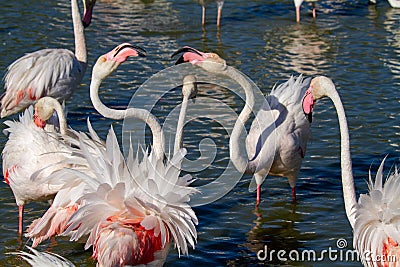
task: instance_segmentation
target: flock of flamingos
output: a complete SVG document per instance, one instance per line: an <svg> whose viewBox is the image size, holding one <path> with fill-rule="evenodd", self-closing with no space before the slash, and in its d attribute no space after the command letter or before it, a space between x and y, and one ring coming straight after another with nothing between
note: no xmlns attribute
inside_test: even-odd
<svg viewBox="0 0 400 267"><path fill-rule="evenodd" d="M180 165L187 151L182 147L183 123L188 101L196 95L196 76L185 76L182 88L183 97L173 156L166 157L163 130L156 117L146 110L131 108L124 110L110 109L99 100L98 91L103 80L114 72L129 57L147 56L145 50L129 43L120 44L111 51L99 57L92 70L90 85L90 97L95 108L102 116L117 120L132 117L145 121L152 131L153 141L150 153L143 147L144 157L140 161L132 151L126 158L122 153L113 129L109 130L106 140L100 139L88 120L88 133L78 132L68 127L61 101L67 99L81 82L87 67L87 59L84 28L89 26L96 0L84 0L84 17L80 15L77 0L71 0L71 4L75 41L75 53L65 49L45 49L30 53L18 59L9 66L5 78L5 91L1 100L1 118L22 112L17 121L6 120L8 140L2 153L4 181L10 186L19 209L19 234L23 235L23 209L26 202L52 199L52 204L41 218L36 219L26 228L25 235L33 242L28 251L14 252L33 266L74 266L71 262L59 255L38 251L32 248L56 235L68 236L71 241L86 241L85 249L93 248L93 257L99 266L128 266L138 265L161 266L165 261L172 243L180 254L188 254L190 246L194 248L197 238L197 218L189 203L190 197L198 190L190 186L192 179L190 175L180 176ZM242 73L227 65L226 61L214 53L202 52L188 46L180 49L173 55L179 57L176 64L187 62L210 73L218 74L236 81L245 92L246 102L236 122L229 141L230 157L239 172L253 174L257 192L257 206L261 196L261 185L267 175L287 177L292 190L292 199L296 199L296 181L307 146L315 101L328 96L336 107L341 135L341 163L343 194L347 216L354 233L354 244L365 266L400 266L400 175L396 169L383 181L383 160L374 179L370 176L368 193L361 195L357 201L354 187L349 135L344 108L332 80L321 75L314 78L292 77L286 82L275 87L265 99L265 103L257 113L246 139L246 151L239 145L244 126L253 112L255 96L249 81ZM271 122L265 118L274 117L276 139L269 138L272 133L267 130ZM223 1L217 1L219 26ZM202 1L204 22L206 0Z"/></svg>

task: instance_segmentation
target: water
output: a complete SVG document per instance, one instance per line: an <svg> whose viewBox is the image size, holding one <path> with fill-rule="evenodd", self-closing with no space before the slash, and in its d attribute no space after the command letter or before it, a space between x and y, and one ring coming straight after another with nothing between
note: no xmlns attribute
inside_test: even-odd
<svg viewBox="0 0 400 267"><path fill-rule="evenodd" d="M86 31L87 45L90 64L82 85L68 103L68 123L75 129L85 131L87 115L101 137L105 137L112 121L101 118L93 108L88 97L88 88L92 64L98 56L110 50L119 43L130 42L144 47L148 52L147 58L124 63L102 86L101 96L108 105L121 108L127 105L135 89L153 74L173 64L170 55L180 47L187 45L206 51L218 52L231 65L248 75L266 94L276 82L285 81L291 74L326 75L333 79L344 103L350 128L351 146L357 195L367 192L366 180L371 163L374 171L383 157L388 154L386 171L399 159L399 130L400 40L400 10L390 8L386 1L380 1L377 6L368 6L366 1L319 2L317 6L320 11L316 22L311 19L309 6L303 4L301 24L296 24L293 3L289 1L250 1L228 0L224 5L221 31L215 29L216 7L212 3L207 10L207 26L201 27L201 7L193 0L134 1L97 1L92 24ZM322 262L286 260L259 261L256 254L260 249L293 251L314 250L319 253L330 248L337 249L337 240L343 238L348 242L348 250L352 248L352 232L344 211L340 177L339 132L335 110L329 100L319 101L315 109L312 133L297 185L298 205L291 205L290 189L286 179L269 177L263 185L262 202L258 211L254 209L255 195L247 190L251 176L246 176L223 198L211 204L195 208L199 221L197 246L189 255L179 258L175 249L170 252L165 266L255 266L264 264L294 266L362 266L358 261L330 261L327 255ZM4 72L7 65L26 52L49 47L62 47L74 50L69 1L3 1L1 8L0 44L2 48L1 68ZM229 155L226 132L208 120L198 120L187 125L184 142L189 152L188 158L197 158L199 139L212 137L217 147L217 157L210 168L193 174L200 182L215 178L224 169ZM26 265L13 256L5 254L22 248L17 236L17 209L11 191L5 183L0 188L0 266ZM39 246L40 251L47 249L69 258L78 266L94 266L90 251L83 252L83 245L69 243L66 239L58 238ZM205 85L199 88L199 96L212 97L225 102L238 112L243 102L226 92ZM180 102L179 92L175 90L168 99L159 102L154 112L163 121L167 112ZM33 203L26 206L25 225L44 213L47 203ZM115 122L115 130L121 135L121 122ZM7 139L2 135L0 139L2 149Z"/></svg>

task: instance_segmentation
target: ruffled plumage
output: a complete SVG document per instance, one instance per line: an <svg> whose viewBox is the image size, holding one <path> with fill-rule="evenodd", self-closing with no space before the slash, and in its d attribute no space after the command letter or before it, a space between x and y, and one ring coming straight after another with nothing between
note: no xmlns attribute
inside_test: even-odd
<svg viewBox="0 0 400 267"><path fill-rule="evenodd" d="M115 231L125 232L131 230L131 235L142 231L151 232L149 239L150 244L145 242L142 246L155 246L151 242L160 242L161 247L156 246L154 252L166 246L169 242L171 236L174 241L179 253L188 254L188 242L193 248L197 237L195 225L197 221L196 215L188 204L189 198L196 190L188 186L191 182L190 176L179 177L181 162L185 154L184 149L165 164L156 158L154 154L145 152L141 161L130 152L126 162L121 153L114 131L111 129L107 137L106 150L100 155L89 154L85 145L81 144L82 155L86 159L94 173L99 184L93 192L83 195L80 201L84 203L72 217L68 228L64 234L72 234L71 240L77 240L89 233L85 248L93 246L95 251L94 255L98 260L111 258L100 255L99 248L104 246L104 242L115 237ZM148 255L137 255L139 257L123 264L135 264L144 263L142 257L148 257ZM132 251L137 249L134 242L127 243ZM101 249L102 253L109 251L113 253L119 253L118 251ZM121 259L127 257L118 254ZM90 176L85 180L93 180ZM80 176L85 177L84 172Z"/></svg>
<svg viewBox="0 0 400 267"><path fill-rule="evenodd" d="M358 202L358 207L356 210L356 218L354 230L354 246L358 251L364 265L367 266L383 266L384 262L379 262L369 261L361 256L370 255L371 259L376 259L392 255L396 255L397 261L400 260L400 256L398 244L400 243L400 175L396 167L388 177L383 185L383 173L384 159L378 170L374 181L373 182L371 172L369 176L369 193L360 195ZM393 264L393 259L388 259L388 264Z"/></svg>
<svg viewBox="0 0 400 267"><path fill-rule="evenodd" d="M47 199L55 194L61 188L61 184L55 184L45 183L43 179L53 172L65 166L56 164L65 159L71 152L69 145L61 142L57 133L47 131L36 126L33 121L33 107L30 107L20 116L18 121L7 121L3 123L9 127L3 131L8 135L8 140L4 147L2 154L3 164L3 174L7 183L8 183L13 191L17 204L22 206L26 202Z"/></svg>
<svg viewBox="0 0 400 267"><path fill-rule="evenodd" d="M80 198L85 194L89 192L93 192L100 183L94 178L97 177L89 166L87 161L79 147L83 147L85 152L95 155L100 155L105 152L106 146L104 142L100 139L88 120L87 123L90 134L80 133L71 129L68 135L64 136L60 136L64 142L70 144L71 154L60 162L61 165L69 167L59 172L57 170L43 180L44 183L52 184L56 184L61 187L54 199L51 206L41 218L34 220L27 230L25 236L32 239L32 246L35 247L45 240L53 236L59 235L64 232L68 225L68 221L75 211L80 207L81 203Z"/></svg>
<svg viewBox="0 0 400 267"><path fill-rule="evenodd" d="M27 248L31 251L31 253L25 252L24 251L12 253L12 254L19 255L33 267L76 267L73 263L61 256L50 252L40 252L30 247Z"/></svg>
<svg viewBox="0 0 400 267"><path fill-rule="evenodd" d="M62 235L70 235L74 241L87 237L86 249L93 245L94 252L93 256L98 259L100 266L106 266L121 258L120 264L139 264L151 262L163 262L167 253L170 241L174 241L179 253L188 254L188 244L194 247L197 236L195 225L198 223L196 215L189 205L189 196L197 191L189 186L192 181L189 174L179 178L181 162L186 152L182 150L165 163L157 159L154 154L143 151L144 156L141 160L130 151L127 160L123 156L113 129L110 130L105 143L101 141L90 125L91 137L83 133L76 133L79 141L75 137L71 140L76 148L72 156L65 161L73 165L79 165L86 161L90 173L71 168L64 168L54 173L48 177L48 181L57 181L65 185L56 196L52 205L43 217L34 223L28 232L28 236L39 242L49 237L41 235L50 229L58 229L59 226L68 227ZM67 222L57 219L57 212L66 212L60 208L67 209L78 206L78 210L68 214L72 218ZM120 242L124 241L124 249L119 249L115 246L109 246L116 241ZM52 231L56 234L61 231Z"/></svg>

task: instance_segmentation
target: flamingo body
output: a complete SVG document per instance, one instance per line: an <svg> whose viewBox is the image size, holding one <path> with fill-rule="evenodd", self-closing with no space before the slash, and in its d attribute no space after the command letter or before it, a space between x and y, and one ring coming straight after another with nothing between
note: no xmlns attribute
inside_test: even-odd
<svg viewBox="0 0 400 267"><path fill-rule="evenodd" d="M66 146L60 144L58 140L54 138L52 134L39 127L37 127L33 120L33 108L25 110L24 114L20 116L19 121L7 121L3 123L10 127L3 131L8 134L8 140L5 145L2 154L4 175L14 194L17 205L21 206L30 201L46 200L52 196L60 189L59 185L55 186L42 183L42 179L47 176L55 170L60 168L59 166L47 167L52 163L57 163L66 157L62 153L66 151ZM37 171L42 171L34 178L32 177Z"/></svg>
<svg viewBox="0 0 400 267"><path fill-rule="evenodd" d="M195 189L187 186L191 183L190 176L179 177L179 167L184 155L182 152L178 153L166 164L153 153L149 155L145 154L142 161L133 157L132 150L126 161L123 157L113 130L111 129L107 138L105 151L100 156L85 152L85 144L81 143L82 155L89 163L90 167L96 175L95 181L84 173L74 173L92 184L98 184L94 191L85 194L80 198L84 204L76 211L69 221L70 225L64 233L71 236L71 240L77 240L89 234L85 248L94 247L93 257L98 260L100 266L120 266L138 264L147 264L158 259L154 253L160 253L164 255L160 250L166 249L170 239L174 240L179 252L186 254L188 250L188 243L193 246L196 235L195 224L197 224L197 219L193 211L188 204L190 194L194 193ZM62 175L72 175L66 170L61 170Z"/></svg>
<svg viewBox="0 0 400 267"><path fill-rule="evenodd" d="M304 79L301 75L298 77L292 77L284 83L274 88L267 97L263 105L256 115L246 139L246 144L249 160L258 160L258 165L254 175L258 192L267 174L275 176L287 177L291 188L294 189L304 156L306 152L307 142L310 136L311 130L311 109L309 115L306 115L303 109L303 100L310 83L310 78ZM273 126L275 126L274 133L278 138L270 138ZM269 162L271 153L275 153L272 165ZM270 117L274 117L275 121L271 121ZM251 183L250 187L254 186Z"/></svg>
<svg viewBox="0 0 400 267"><path fill-rule="evenodd" d="M65 49L45 49L29 53L17 60L8 67L5 77L5 90L6 92L1 100L2 111L1 116L4 117L17 112L27 107L43 96L50 96L60 100L64 100L69 98L77 87L82 79L85 71L86 66L80 63L72 51Z"/></svg>

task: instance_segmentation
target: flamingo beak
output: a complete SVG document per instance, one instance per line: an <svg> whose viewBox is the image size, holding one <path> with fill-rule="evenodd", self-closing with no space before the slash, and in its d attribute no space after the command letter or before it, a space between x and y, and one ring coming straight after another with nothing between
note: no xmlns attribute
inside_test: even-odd
<svg viewBox="0 0 400 267"><path fill-rule="evenodd" d="M94 5L95 7L96 0L90 0L88 1L83 1L84 3L84 13L82 21L84 28L88 27L91 23L91 22L93 11Z"/></svg>
<svg viewBox="0 0 400 267"><path fill-rule="evenodd" d="M125 43L120 45L116 48L110 52L106 54L107 61L108 60L116 62L121 63L126 61L128 57L132 56L136 56L145 57L146 55L146 51L142 48L138 46L127 43Z"/></svg>
<svg viewBox="0 0 400 267"><path fill-rule="evenodd" d="M42 129L46 126L46 122L42 120L36 112L35 112L34 116L33 119L34 117L34 122L36 126L42 128Z"/></svg>
<svg viewBox="0 0 400 267"><path fill-rule="evenodd" d="M203 53L195 49L188 46L186 46L184 47L179 49L171 55L171 59L172 58L179 54L183 53L178 59L175 63L175 65L182 64L180 63L190 62L193 64L194 64L205 59L205 53Z"/></svg>

